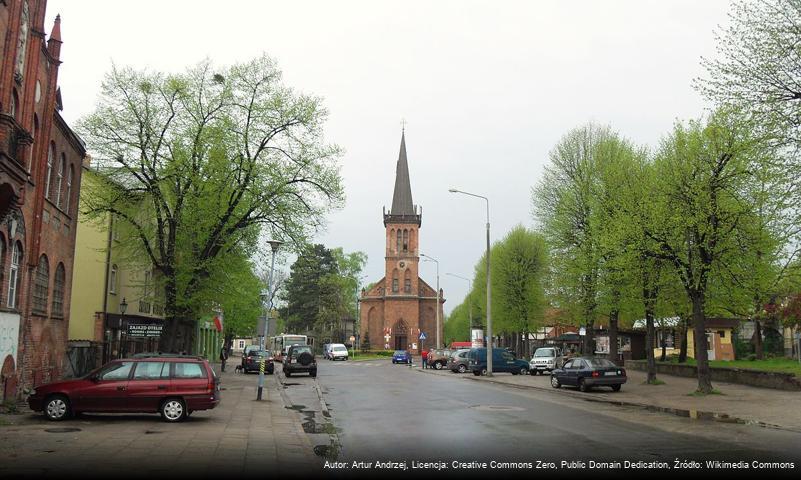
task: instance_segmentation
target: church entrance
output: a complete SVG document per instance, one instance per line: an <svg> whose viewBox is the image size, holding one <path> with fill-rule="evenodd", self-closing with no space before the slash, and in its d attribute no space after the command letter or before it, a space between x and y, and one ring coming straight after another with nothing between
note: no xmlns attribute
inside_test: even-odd
<svg viewBox="0 0 801 480"><path fill-rule="evenodd" d="M409 329L406 323L401 319L393 326L392 330L395 350L407 350L409 347L408 339L408 335Z"/></svg>

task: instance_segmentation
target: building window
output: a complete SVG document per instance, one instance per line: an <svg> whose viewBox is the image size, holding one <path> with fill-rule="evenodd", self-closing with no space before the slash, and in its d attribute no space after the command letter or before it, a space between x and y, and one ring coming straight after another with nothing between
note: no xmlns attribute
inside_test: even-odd
<svg viewBox="0 0 801 480"><path fill-rule="evenodd" d="M407 252L408 250L408 230L403 230L403 252Z"/></svg>
<svg viewBox="0 0 801 480"><path fill-rule="evenodd" d="M69 215L69 209L71 201L72 181L73 179L74 169L72 165L70 165L67 178L66 189L66 193L64 201L64 209Z"/></svg>
<svg viewBox="0 0 801 480"><path fill-rule="evenodd" d="M13 89L11 107L10 116L16 119L16 115L19 107L18 106L19 102L17 93L16 89Z"/></svg>
<svg viewBox="0 0 801 480"><path fill-rule="evenodd" d="M401 250L402 233L399 229L396 234L397 239L395 253L396 251L396 254L400 252Z"/></svg>
<svg viewBox="0 0 801 480"><path fill-rule="evenodd" d="M51 198L51 191L50 193L52 171L53 167L53 163L55 154L55 144L51 143L48 150L47 163L47 171L45 187L45 197L49 199Z"/></svg>
<svg viewBox="0 0 801 480"><path fill-rule="evenodd" d="M239 347L237 348L242 349L243 349L245 345L245 341L243 340L239 340Z"/></svg>
<svg viewBox="0 0 801 480"><path fill-rule="evenodd" d="M46 256L42 255L40 258L36 273L33 296L33 311L40 314L46 314L47 310L49 283L49 264Z"/></svg>
<svg viewBox="0 0 801 480"><path fill-rule="evenodd" d="M721 338L725 338L725 330L719 330L718 333L719 337Z"/></svg>
<svg viewBox="0 0 801 480"><path fill-rule="evenodd" d="M11 261L9 274L8 297L8 308L16 308L18 302L19 278L19 266L21 262L22 252L21 246L19 242L15 242L12 249Z"/></svg>
<svg viewBox="0 0 801 480"><path fill-rule="evenodd" d="M112 264L109 279L109 293L116 294L117 279L117 275L118 269L116 264Z"/></svg>
<svg viewBox="0 0 801 480"><path fill-rule="evenodd" d="M4 237L0 233L0 285L2 285L3 277L5 270L5 253L6 255L5 241ZM0 305L2 305L2 295L0 292Z"/></svg>
<svg viewBox="0 0 801 480"><path fill-rule="evenodd" d="M56 206L61 209L62 201L62 196L61 198L64 175L64 173L66 162L66 158L62 152L61 161L58 167L57 173L57 177L55 197Z"/></svg>
<svg viewBox="0 0 801 480"><path fill-rule="evenodd" d="M62 317L63 315L64 291L65 287L65 269L63 264L59 263L55 274L54 283L54 294L52 302L52 310L51 314L54 316Z"/></svg>
<svg viewBox="0 0 801 480"><path fill-rule="evenodd" d="M399 290L399 283L397 278L394 278L392 282L392 291L393 293L397 293Z"/></svg>
<svg viewBox="0 0 801 480"><path fill-rule="evenodd" d="M152 278L152 272L149 271L145 272L145 277L143 287L142 298L139 303L139 312L144 313L151 314L151 309L150 294Z"/></svg>
<svg viewBox="0 0 801 480"><path fill-rule="evenodd" d="M405 293L411 293L411 280L409 279L405 279L404 289Z"/></svg>

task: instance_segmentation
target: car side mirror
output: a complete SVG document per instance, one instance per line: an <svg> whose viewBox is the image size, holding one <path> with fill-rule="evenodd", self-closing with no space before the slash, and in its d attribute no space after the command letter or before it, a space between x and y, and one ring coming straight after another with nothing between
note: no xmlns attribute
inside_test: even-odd
<svg viewBox="0 0 801 480"><path fill-rule="evenodd" d="M100 376L97 374L95 374L91 376L90 379L92 382L97 383L100 381Z"/></svg>

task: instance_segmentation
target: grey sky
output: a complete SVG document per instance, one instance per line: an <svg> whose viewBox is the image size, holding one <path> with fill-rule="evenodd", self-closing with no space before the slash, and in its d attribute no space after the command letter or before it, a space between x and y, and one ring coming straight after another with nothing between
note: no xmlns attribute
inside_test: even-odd
<svg viewBox="0 0 801 480"><path fill-rule="evenodd" d="M383 277L384 234L381 207L390 206L403 117L407 120L406 139L414 203L422 206L421 251L440 260L440 283L445 291L447 312L461 302L468 288L465 281L443 275L447 271L469 277L485 246L485 212L482 200L447 193L451 186L490 197L493 242L516 224L532 225L530 192L548 159L548 151L568 129L589 121L606 123L638 143L655 146L676 119L699 117L705 105L690 84L701 72L699 57L714 55L714 28L725 23L728 1L585 1L520 2L412 1L397 2L303 1L148 1L130 2L49 0L46 31L57 13L62 13L63 60L60 75L66 118L70 123L92 110L101 80L112 62L173 72L208 57L220 64L246 60L266 52L278 61L287 84L303 92L323 96L330 115L326 137L346 150L341 166L348 200L344 209L331 215L327 231L317 238L322 243L368 253L367 282ZM435 265L421 262L421 277L435 285Z"/></svg>

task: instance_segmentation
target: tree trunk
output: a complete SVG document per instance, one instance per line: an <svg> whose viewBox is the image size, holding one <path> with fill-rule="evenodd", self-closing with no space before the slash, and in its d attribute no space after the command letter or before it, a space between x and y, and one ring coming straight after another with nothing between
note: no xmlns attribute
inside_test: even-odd
<svg viewBox="0 0 801 480"><path fill-rule="evenodd" d="M692 293L693 322L695 342L695 358L697 367L698 381L698 392L705 394L711 393L713 389L711 382L711 375L708 361L704 311L704 293L696 291Z"/></svg>
<svg viewBox="0 0 801 480"><path fill-rule="evenodd" d="M654 353L654 340L655 336L653 307L648 305L645 312L646 320L646 348L647 370L647 384L655 384L657 379Z"/></svg>
<svg viewBox="0 0 801 480"><path fill-rule="evenodd" d="M763 359L763 350L762 330L762 326L760 320L754 317L754 324L755 328L753 340L754 338L755 355L757 360Z"/></svg>
<svg viewBox="0 0 801 480"><path fill-rule="evenodd" d="M164 353L177 353L176 340L179 334L180 322L180 318L177 306L177 290L176 279L164 271L165 277L165 312L164 327L159 342L159 350Z"/></svg>
<svg viewBox="0 0 801 480"><path fill-rule="evenodd" d="M619 313L617 310L613 310L610 314L610 320L608 337L609 339L609 359L616 364L618 364L618 346L617 342L618 334L618 317Z"/></svg>
<svg viewBox="0 0 801 480"><path fill-rule="evenodd" d="M664 327L660 328L662 334L661 347L662 351L661 352L661 356L660 361L665 363L666 359L666 332L664 328L662 328Z"/></svg>
<svg viewBox="0 0 801 480"><path fill-rule="evenodd" d="M688 351L688 323L687 318L682 317L680 324L680 336L681 340L680 351L678 362L681 363L686 363Z"/></svg>

